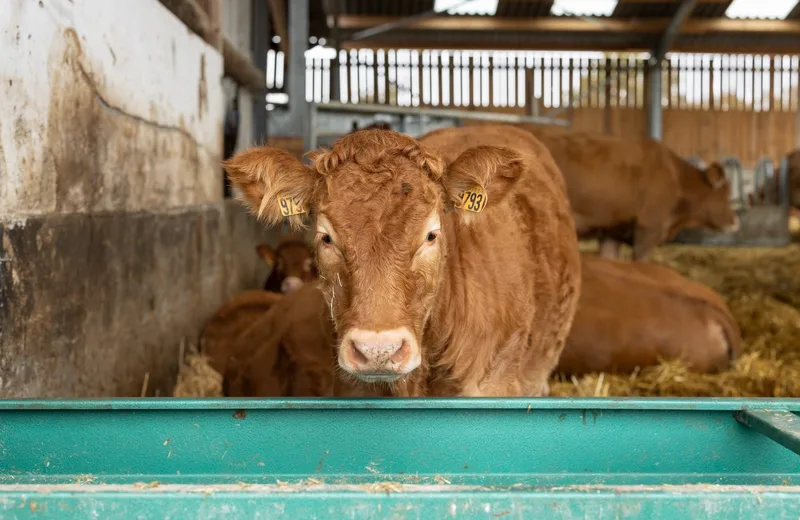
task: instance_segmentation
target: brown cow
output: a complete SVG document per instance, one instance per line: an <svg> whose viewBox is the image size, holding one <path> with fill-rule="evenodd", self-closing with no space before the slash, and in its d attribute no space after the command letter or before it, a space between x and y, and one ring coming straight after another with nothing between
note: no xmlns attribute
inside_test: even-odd
<svg viewBox="0 0 800 520"><path fill-rule="evenodd" d="M547 379L561 351L577 304L580 264L574 227L560 174L546 149L528 134L512 127L455 128L430 134L422 143L392 131L370 130L357 132L339 139L329 152L312 154L313 166L305 166L286 152L271 148L252 148L225 162L226 171L264 221L277 225L287 215L293 225L301 225L303 214L312 213L316 230L316 253L323 289L339 341L337 348L339 367L361 381L388 384L393 396L484 396L541 395L547 391ZM432 151L437 147L445 158Z"/></svg>
<svg viewBox="0 0 800 520"><path fill-rule="evenodd" d="M718 230L735 231L739 222L729 204L731 188L720 165L715 163L702 171L679 157L662 144L652 139L624 139L527 124L522 126L546 145L565 178L578 233L581 238L599 238L602 256L617 258L620 242L632 245L634 261L645 261L653 249L662 242L675 236L683 228L706 227Z"/></svg>
<svg viewBox="0 0 800 520"><path fill-rule="evenodd" d="M379 389L366 389L352 385L336 376L336 356L335 337L327 304L317 283L307 283L301 288L278 301L230 343L230 349L238 353L238 357L231 359L224 377L225 395L231 397L363 397L384 395Z"/></svg>
<svg viewBox="0 0 800 520"><path fill-rule="evenodd" d="M657 364L660 358L668 360L682 358L693 371L711 372L726 368L741 352L741 341L739 328L723 299L710 288L681 276L673 270L653 264L620 262L583 254L582 259L582 289L577 312L557 370L569 374L582 374L590 372L629 372L636 368Z"/></svg>
<svg viewBox="0 0 800 520"><path fill-rule="evenodd" d="M265 284L264 290L249 290L238 293L220 307L206 323L201 333L201 342L203 346L203 353L209 357L212 367L224 376L230 358L237 358L248 353L251 347L246 347L242 352L231 346L235 339L250 327L268 311L285 294L292 292L316 277L309 248L302 240L290 238L281 242L276 250L266 244L261 244L256 247L257 254L273 269Z"/></svg>
<svg viewBox="0 0 800 520"><path fill-rule="evenodd" d="M290 238L281 242L275 250L265 244L258 245L257 251L267 264L273 266L272 270L264 285L264 290L273 292L288 293L297 289L305 283L316 278L317 274L313 261L312 254L307 244L301 239Z"/></svg>
<svg viewBox="0 0 800 520"><path fill-rule="evenodd" d="M236 338L258 321L273 305L281 300L284 295L275 292L259 290L249 290L237 294L218 309L215 313L206 323L201 333L201 340L202 352L209 357L209 361L212 367L224 376L227 372L229 363L231 358L236 359L248 355L253 346L244 346L240 349L233 347Z"/></svg>

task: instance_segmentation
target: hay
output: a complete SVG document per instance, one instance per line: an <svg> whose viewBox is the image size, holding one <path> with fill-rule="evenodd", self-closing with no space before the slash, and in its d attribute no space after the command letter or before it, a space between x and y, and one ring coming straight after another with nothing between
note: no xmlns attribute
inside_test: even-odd
<svg viewBox="0 0 800 520"><path fill-rule="evenodd" d="M795 244L785 248L707 248L691 246L664 246L654 254L654 261L674 269L687 277L710 286L725 298L741 329L744 353L729 370L716 374L697 374L690 372L681 361L662 362L659 366L644 368L631 374L590 374L580 378L566 378L558 374L550 381L551 396L677 396L750 397L800 397L800 245ZM581 250L592 250L591 244L581 244Z"/></svg>
<svg viewBox="0 0 800 520"><path fill-rule="evenodd" d="M222 375L212 368L209 362L209 358L203 354L195 353L191 353L186 356L185 361L180 367L176 385L173 391L173 397L199 398L202 397L223 397L223 379Z"/></svg>

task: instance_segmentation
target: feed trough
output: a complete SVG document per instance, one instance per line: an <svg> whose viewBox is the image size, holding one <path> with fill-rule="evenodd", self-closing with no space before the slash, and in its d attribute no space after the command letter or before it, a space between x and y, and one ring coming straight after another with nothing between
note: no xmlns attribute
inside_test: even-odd
<svg viewBox="0 0 800 520"><path fill-rule="evenodd" d="M7 401L0 403L0 518L270 518L282 515L288 518L720 518L798 518L800 506L800 400L666 399L550 399L192 400Z"/></svg>

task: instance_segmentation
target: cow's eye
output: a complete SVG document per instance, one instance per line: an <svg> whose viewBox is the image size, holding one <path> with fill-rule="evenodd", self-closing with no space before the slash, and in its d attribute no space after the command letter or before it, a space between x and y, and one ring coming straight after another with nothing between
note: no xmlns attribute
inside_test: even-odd
<svg viewBox="0 0 800 520"><path fill-rule="evenodd" d="M427 234L426 241L430 243L431 243L435 241L437 237L437 234L434 232L430 232Z"/></svg>
<svg viewBox="0 0 800 520"><path fill-rule="evenodd" d="M328 234L322 234L321 239L321 241L325 244L329 245L332 244L332 239L330 235Z"/></svg>

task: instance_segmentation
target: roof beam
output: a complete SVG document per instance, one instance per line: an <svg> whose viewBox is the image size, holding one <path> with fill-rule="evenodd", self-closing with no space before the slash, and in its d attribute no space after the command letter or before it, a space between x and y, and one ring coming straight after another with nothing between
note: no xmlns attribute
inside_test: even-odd
<svg viewBox="0 0 800 520"><path fill-rule="evenodd" d="M414 22L408 25L407 29L423 31L533 31L584 32L613 31L635 33L663 33L669 26L673 19L665 18L623 20L600 18L589 21L580 18L564 17L511 18L472 16L438 16ZM747 20L721 18L717 19L690 19L685 21L680 34L744 33L800 34L800 21L792 20ZM393 21L395 17L377 16L343 15L339 17L340 30L358 30L372 27Z"/></svg>
<svg viewBox="0 0 800 520"><path fill-rule="evenodd" d="M607 42L599 42L590 38L579 38L567 45L560 43L556 44L533 40L522 40L499 43L488 43L482 39L468 36L450 41L443 42L434 37L416 36L412 39L399 40L387 39L379 39L366 42L342 42L342 49L346 50L363 48L372 49L397 48L423 50L485 50L496 49L501 50L572 51L639 52L652 52L653 45L644 41L638 43L630 42L611 43ZM797 54L798 44L765 42L760 39L749 39L745 42L729 43L724 44L696 42L686 43L676 42L671 49L672 52L748 54Z"/></svg>

